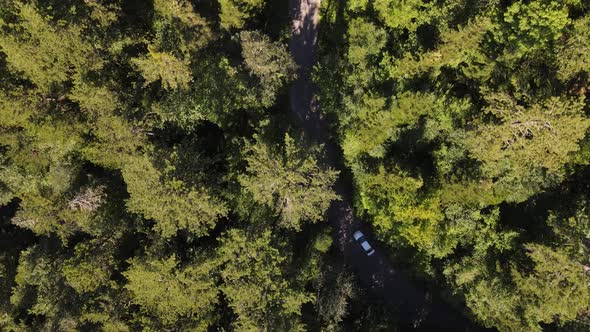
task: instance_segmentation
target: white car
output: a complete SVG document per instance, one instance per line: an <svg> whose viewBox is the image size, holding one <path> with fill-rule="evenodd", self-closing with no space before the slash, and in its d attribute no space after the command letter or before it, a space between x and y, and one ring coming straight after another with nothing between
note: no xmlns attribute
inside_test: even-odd
<svg viewBox="0 0 590 332"><path fill-rule="evenodd" d="M358 242L359 242L362 248L368 256L372 256L375 252L375 251L371 246L366 239L364 235L361 231L356 231L353 235L354 239Z"/></svg>

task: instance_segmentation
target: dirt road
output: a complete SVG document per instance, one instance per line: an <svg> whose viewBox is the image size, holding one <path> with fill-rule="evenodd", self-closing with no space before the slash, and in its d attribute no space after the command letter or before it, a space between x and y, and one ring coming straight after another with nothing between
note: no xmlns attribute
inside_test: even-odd
<svg viewBox="0 0 590 332"><path fill-rule="evenodd" d="M353 190L351 173L343 166L342 153L337 143L331 137L329 124L320 116L318 104L314 98L316 90L311 78L311 71L316 61L320 0L290 0L290 11L293 33L290 45L290 53L299 67L298 78L292 86L290 92L291 108L307 136L325 146L328 161L331 167L341 170L341 175L334 189L343 199L333 203L328 212L328 218L335 230L335 240L347 266L354 271L367 291L368 300L382 300L395 308L403 320L403 330L429 331L483 331L468 319L412 281L403 273L397 270L377 248L377 254L368 258L352 238L352 233L360 228L371 238L371 229L356 218L352 208L352 196Z"/></svg>

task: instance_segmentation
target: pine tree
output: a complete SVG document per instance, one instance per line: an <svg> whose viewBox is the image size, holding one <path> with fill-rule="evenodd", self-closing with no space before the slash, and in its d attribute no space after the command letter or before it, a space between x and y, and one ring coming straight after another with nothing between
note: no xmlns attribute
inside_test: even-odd
<svg viewBox="0 0 590 332"><path fill-rule="evenodd" d="M280 148L265 142L260 136L255 136L256 142L247 146L245 159L248 164L245 174L238 176L239 181L243 188L252 194L255 201L265 205L274 210L279 218L279 225L287 229L300 230L303 222L318 222L322 219L331 202L338 197L331 188L337 178L338 172L321 166L318 159L320 147L309 147L305 150L287 134L285 134L284 143Z"/></svg>
<svg viewBox="0 0 590 332"><path fill-rule="evenodd" d="M279 251L271 245L271 234L268 230L261 234L250 235L243 231L235 229L225 234L217 252L221 265L221 276L223 283L220 288L237 317L232 326L239 330L264 330L275 329L295 331L302 331L304 326L300 323L301 311L301 306L313 300L311 295L301 290L293 289L281 270L284 260Z"/></svg>

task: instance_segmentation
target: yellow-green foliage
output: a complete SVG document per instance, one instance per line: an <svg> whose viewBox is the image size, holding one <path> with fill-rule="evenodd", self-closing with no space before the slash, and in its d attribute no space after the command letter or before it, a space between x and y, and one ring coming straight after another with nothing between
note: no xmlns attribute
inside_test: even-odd
<svg viewBox="0 0 590 332"><path fill-rule="evenodd" d="M493 61L480 52L479 46L485 35L492 26L491 21L485 17L481 17L473 20L459 30L449 29L442 33L440 43L435 50L422 54L416 59L412 54L408 53L401 59L387 59L393 62L386 68L391 76L397 78L410 78L414 76L429 72L433 76L439 76L441 68L446 67L461 69L468 77L481 78L485 78L489 77L491 68L493 70Z"/></svg>
<svg viewBox="0 0 590 332"><path fill-rule="evenodd" d="M138 58L133 58L131 61L141 73L145 80L146 85L160 80L164 89L171 89L186 88L192 79L192 74L189 66L190 62L187 60L180 59L169 53L163 52L159 52L150 47L148 55Z"/></svg>
<svg viewBox="0 0 590 332"><path fill-rule="evenodd" d="M155 229L165 237L173 237L179 229L187 230L196 235L202 236L214 227L218 219L227 213L227 208L221 200L210 193L206 188L189 186L181 180L168 176L164 170L159 170L148 157L142 156L129 159L123 167L122 171L130 197L127 202L127 206L131 211L142 214L147 218L156 221Z"/></svg>
<svg viewBox="0 0 590 332"><path fill-rule="evenodd" d="M540 52L546 51L552 47L554 43L560 38L566 26L569 22L568 13L568 7L557 1L533 1L527 4L520 2L514 2L506 11L503 16L503 21L494 32L495 38L503 43L505 47L505 57L509 61L531 56L544 56Z"/></svg>
<svg viewBox="0 0 590 332"><path fill-rule="evenodd" d="M585 72L586 74L590 74L590 17L585 17L578 20L574 21L573 26L568 32L568 37L566 42L558 47L557 58L560 78L565 79L570 79L580 72Z"/></svg>
<svg viewBox="0 0 590 332"><path fill-rule="evenodd" d="M280 330L303 331L303 326L300 321L302 305L313 300L313 295L293 289L281 271L281 265L285 259L271 244L271 235L268 230L261 234L249 235L242 231L234 229L225 234L217 253L222 264L221 275L223 283L220 288L237 318L233 325L237 330L252 331L261 329L265 330L274 327Z"/></svg>
<svg viewBox="0 0 590 332"><path fill-rule="evenodd" d="M321 150L317 146L305 147L301 146L287 134L285 134L284 143L277 147L264 142L261 137L256 137L257 141L247 147L245 159L247 163L246 173L238 177L239 182L253 197L256 202L267 206L273 210L279 218L279 225L287 229L300 230L303 222L318 222L322 219L331 202L339 198L331 188L339 173L332 169L320 166L318 159Z"/></svg>
<svg viewBox="0 0 590 332"><path fill-rule="evenodd" d="M84 39L83 28L73 24L64 22L56 24L51 22L51 17L43 16L35 4L19 4L18 22L13 28L13 32L0 34L0 49L6 54L9 65L17 73L22 73L43 91L48 91L57 84L63 83L71 79L78 79L86 72L100 69L103 64L93 44Z"/></svg>
<svg viewBox="0 0 590 332"><path fill-rule="evenodd" d="M374 226L385 237L388 242L394 243L398 240L402 240L423 250L432 252L434 233L438 222L442 221L443 215L437 201L429 198L422 198L419 192L423 185L422 179L410 176L407 172L397 169L390 170L380 167L377 172L373 173L360 172L356 170L361 207L372 216Z"/></svg>
<svg viewBox="0 0 590 332"><path fill-rule="evenodd" d="M133 302L141 306L142 310L148 314L159 318L165 326L174 326L183 320L187 320L192 327L192 331L206 331L212 317L212 312L219 299L212 270L216 265L206 261L199 261L187 266L179 266L178 260L174 255L168 258L143 260L137 258L130 261L131 266L124 274L128 281L126 287L132 294Z"/></svg>
<svg viewBox="0 0 590 332"><path fill-rule="evenodd" d="M265 6L265 0L221 0L219 1L221 9L220 16L221 25L223 28L228 30L233 29L241 29L251 17L256 15Z"/></svg>
<svg viewBox="0 0 590 332"><path fill-rule="evenodd" d="M476 128L470 133L465 143L471 157L482 162L482 171L488 178L496 178L498 183L503 182L502 178L508 179L517 177L521 181L541 181L534 178L535 174L541 170L551 175L560 175L571 154L579 149L579 143L584 137L590 125L590 120L583 114L584 100L554 97L526 108L518 104L513 99L506 95L489 92L488 97L489 106L484 110L498 119L495 123L478 123ZM531 193L518 196L509 196L509 200L521 201L529 197Z"/></svg>
<svg viewBox="0 0 590 332"><path fill-rule="evenodd" d="M387 26L391 28L399 28L411 30L415 30L420 25L427 22L429 18L428 11L432 6L431 3L420 0L375 0L373 5L379 17L384 23Z"/></svg>
<svg viewBox="0 0 590 332"><path fill-rule="evenodd" d="M206 23L200 15L194 11L193 7L190 1L184 0L154 0L154 9L161 15L169 19L174 18L179 20L186 25L191 27L205 25Z"/></svg>

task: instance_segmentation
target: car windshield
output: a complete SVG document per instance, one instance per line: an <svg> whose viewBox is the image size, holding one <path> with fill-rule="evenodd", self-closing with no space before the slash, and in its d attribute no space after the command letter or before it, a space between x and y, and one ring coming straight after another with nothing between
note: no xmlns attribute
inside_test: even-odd
<svg viewBox="0 0 590 332"><path fill-rule="evenodd" d="M362 242L361 245L362 246L364 250L368 251L372 249L369 243L365 241L366 242Z"/></svg>

